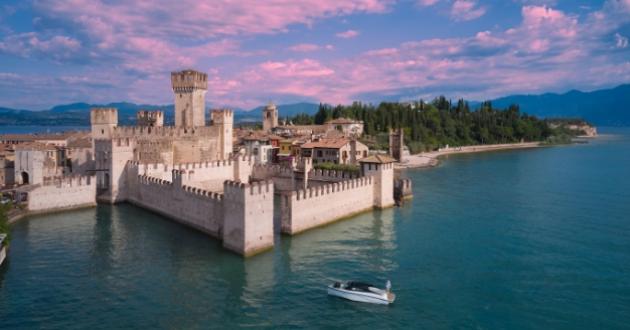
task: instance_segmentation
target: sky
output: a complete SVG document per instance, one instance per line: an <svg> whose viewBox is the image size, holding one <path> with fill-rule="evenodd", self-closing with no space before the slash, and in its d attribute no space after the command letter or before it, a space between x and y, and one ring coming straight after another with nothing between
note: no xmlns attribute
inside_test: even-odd
<svg viewBox="0 0 630 330"><path fill-rule="evenodd" d="M0 106L36 110L73 102L104 103L124 101L145 104L171 104L173 99L169 72L191 68L207 73L209 82L206 100L209 105L249 109L272 101L281 104L305 101L346 104L356 101L374 102L433 98L441 94L453 99L485 100L512 94L531 94L607 88L630 82L630 0L299 0L177 0L35 0L3 0L0 4Z"/></svg>

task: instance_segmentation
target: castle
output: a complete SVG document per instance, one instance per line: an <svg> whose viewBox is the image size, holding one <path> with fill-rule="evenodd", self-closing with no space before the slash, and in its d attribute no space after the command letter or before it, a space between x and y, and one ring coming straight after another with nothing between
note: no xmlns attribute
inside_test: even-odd
<svg viewBox="0 0 630 330"><path fill-rule="evenodd" d="M127 202L163 215L222 240L224 247L247 257L274 246L274 198L279 200L282 233L293 234L328 223L355 213L394 205L394 186L396 185L404 196L411 196L411 183L407 180L394 181L393 158L383 155L366 156L359 160L361 171L357 174L313 169L313 158L298 156L282 164L260 163L250 154L234 153L233 111L224 109L210 111L210 121L206 122L205 97L208 75L192 70L171 73L175 110L175 126L164 126L164 114L159 111L142 111L137 114L137 126L118 126L118 111L112 108L96 108L91 110L91 168L75 176L53 176L24 188L29 210L41 211L107 203ZM271 105L263 109L263 131L268 132L278 126L278 111Z"/></svg>

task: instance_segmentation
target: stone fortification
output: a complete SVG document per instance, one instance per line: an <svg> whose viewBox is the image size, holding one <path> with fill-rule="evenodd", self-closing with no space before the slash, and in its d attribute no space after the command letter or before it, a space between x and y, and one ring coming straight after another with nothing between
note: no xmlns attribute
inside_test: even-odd
<svg viewBox="0 0 630 330"><path fill-rule="evenodd" d="M274 187L272 181L265 181L248 184L226 181L224 188L224 213L223 246L233 251L247 256L255 254L263 250L273 247L274 241L273 206Z"/></svg>
<svg viewBox="0 0 630 330"><path fill-rule="evenodd" d="M254 164L252 171L252 180L273 180L274 186L276 192L287 192L295 190L299 184L295 176L295 171L291 168L287 166L274 164Z"/></svg>
<svg viewBox="0 0 630 330"><path fill-rule="evenodd" d="M28 200L27 207L29 211L39 212L40 211L57 210L96 205L96 179L92 176L76 176L74 177L65 177L47 178L43 183L30 187L28 194Z"/></svg>
<svg viewBox="0 0 630 330"><path fill-rule="evenodd" d="M222 191L224 180L232 180L242 182L248 182L254 165L252 157L248 155L237 155L227 160L220 160L205 162L176 164L172 165L165 163L157 163L145 164L135 161L129 163L138 167L139 175L145 175L166 180L172 180L172 169L185 171L186 175L182 179L185 184L213 191Z"/></svg>
<svg viewBox="0 0 630 330"><path fill-rule="evenodd" d="M409 199L413 197L412 187L412 183L410 179L406 178L404 179L396 179L394 182L394 198L396 201L400 201L405 199Z"/></svg>
<svg viewBox="0 0 630 330"><path fill-rule="evenodd" d="M153 127L160 127L164 126L164 111L157 111L139 110L136 115L136 125L140 126Z"/></svg>
<svg viewBox="0 0 630 330"><path fill-rule="evenodd" d="M142 166L129 162L128 180L132 183L127 194L127 201L142 207L156 212L216 237L222 239L224 247L243 255L250 255L273 246L273 184L267 181L248 184L226 180L223 183L222 193L187 185L184 181L188 174L186 170L171 170L171 181L150 176L146 174L140 174Z"/></svg>
<svg viewBox="0 0 630 330"><path fill-rule="evenodd" d="M371 210L374 206L374 177L368 176L328 184L292 192L281 197L281 229L283 233L295 234L314 227L320 226L362 211Z"/></svg>
<svg viewBox="0 0 630 330"><path fill-rule="evenodd" d="M328 182L338 182L350 179L356 178L357 175L349 172L332 170L312 169L314 170L309 171L308 178L310 180Z"/></svg>

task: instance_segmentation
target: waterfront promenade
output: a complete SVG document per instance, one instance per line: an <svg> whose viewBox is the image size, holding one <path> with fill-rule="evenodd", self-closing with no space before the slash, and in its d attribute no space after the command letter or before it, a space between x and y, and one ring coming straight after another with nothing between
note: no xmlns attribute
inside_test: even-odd
<svg viewBox="0 0 630 330"><path fill-rule="evenodd" d="M412 155L405 157L404 162L396 164L396 169L433 167L439 165L439 157L452 154L476 153L514 149L523 149L540 147L542 146L540 142L527 142L523 143L501 144L479 145L441 148L437 151L427 152Z"/></svg>

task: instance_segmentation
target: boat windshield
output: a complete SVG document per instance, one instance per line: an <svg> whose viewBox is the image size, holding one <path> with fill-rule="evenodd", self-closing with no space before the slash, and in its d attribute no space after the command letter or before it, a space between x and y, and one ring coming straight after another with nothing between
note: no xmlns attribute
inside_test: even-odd
<svg viewBox="0 0 630 330"><path fill-rule="evenodd" d="M361 291L365 291L370 292L369 287L375 287L371 284L359 282L348 282L346 286L346 289L350 290Z"/></svg>

